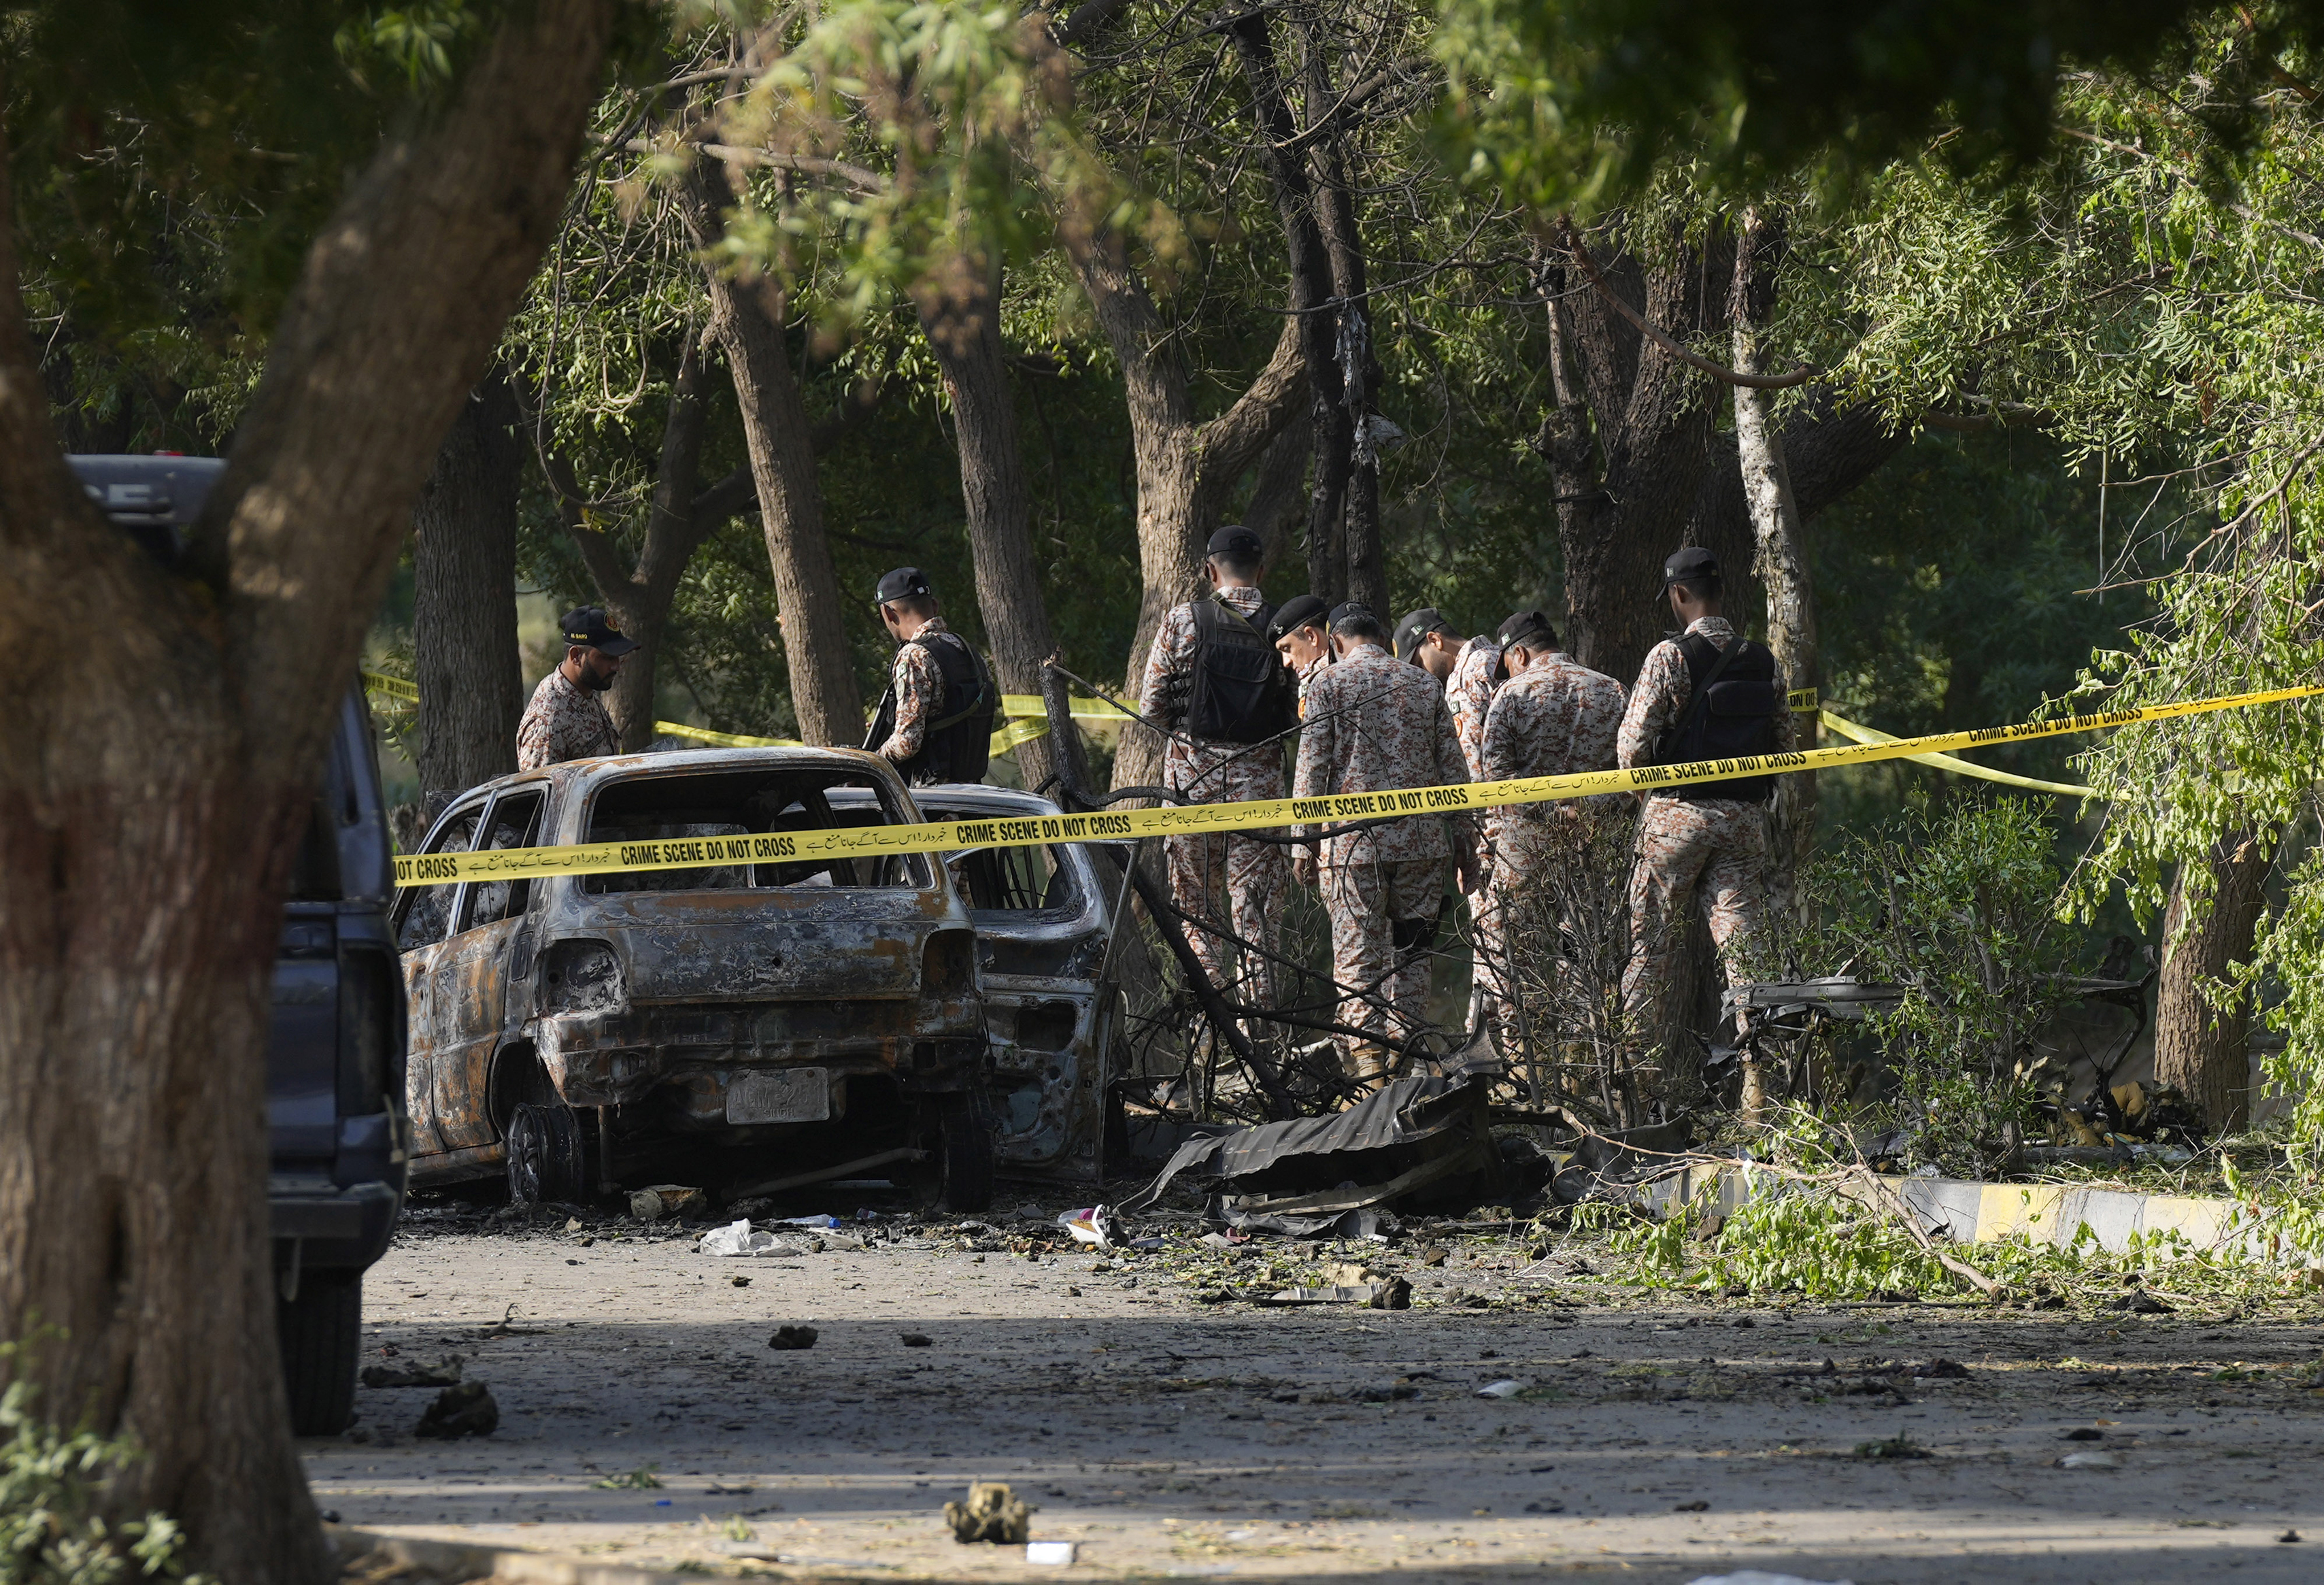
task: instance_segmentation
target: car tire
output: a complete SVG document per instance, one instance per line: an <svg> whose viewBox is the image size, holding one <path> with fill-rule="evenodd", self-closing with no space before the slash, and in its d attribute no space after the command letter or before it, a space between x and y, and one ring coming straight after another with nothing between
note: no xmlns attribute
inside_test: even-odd
<svg viewBox="0 0 2324 1585"><path fill-rule="evenodd" d="M523 1101L514 1107L506 1131L506 1164L509 1194L512 1204L588 1203L598 1192L599 1168L595 1132L561 1102Z"/></svg>
<svg viewBox="0 0 2324 1585"><path fill-rule="evenodd" d="M954 1213L982 1212L990 1208L995 1194L996 1150L992 1129L984 1107L971 1094L954 1094L936 1099L926 1116L920 1136L931 1156L918 1166L917 1198L923 1207Z"/></svg>
<svg viewBox="0 0 2324 1585"><path fill-rule="evenodd" d="M278 1339L293 1433L302 1437L338 1435L353 1423L356 1368L361 1345L361 1273L303 1273L295 1300L277 1302Z"/></svg>

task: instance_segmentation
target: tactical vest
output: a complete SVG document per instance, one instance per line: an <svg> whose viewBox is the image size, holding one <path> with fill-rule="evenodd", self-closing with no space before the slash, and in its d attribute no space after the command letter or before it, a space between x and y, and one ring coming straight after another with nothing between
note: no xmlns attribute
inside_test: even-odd
<svg viewBox="0 0 2324 1585"><path fill-rule="evenodd" d="M921 751L896 767L909 786L982 782L989 766L991 739L999 701L988 670L964 638L948 631L922 635L906 641L922 647L935 659L944 683L944 693L925 732ZM873 746L886 742L896 729L897 695L891 680L869 740Z"/></svg>
<svg viewBox="0 0 2324 1585"><path fill-rule="evenodd" d="M1776 721L1787 704L1772 652L1764 645L1739 638L1725 650L1703 634L1689 633L1677 641L1689 672L1691 687L1687 705L1678 722L1657 742L1654 763L1672 766L1777 752ZM1757 777L1690 785L1668 789L1662 794L1692 802L1723 800L1765 803L1773 796L1775 777Z"/></svg>
<svg viewBox="0 0 2324 1585"><path fill-rule="evenodd" d="M1196 739L1247 744L1260 743L1288 732L1299 724L1299 688L1295 677L1264 634L1277 609L1268 604L1249 619L1215 596L1193 603L1196 642L1184 730Z"/></svg>

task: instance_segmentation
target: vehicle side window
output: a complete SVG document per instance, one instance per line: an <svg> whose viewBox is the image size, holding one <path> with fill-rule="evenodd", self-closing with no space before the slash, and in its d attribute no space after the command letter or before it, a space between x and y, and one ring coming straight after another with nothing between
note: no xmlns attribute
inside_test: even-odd
<svg viewBox="0 0 2324 1585"><path fill-rule="evenodd" d="M460 888L449 884L414 888L397 927L398 950L408 951L442 940L449 933L453 907ZM481 810L473 807L446 823L422 850L427 853L471 852Z"/></svg>
<svg viewBox="0 0 2324 1585"><path fill-rule="evenodd" d="M1080 898L1074 870L1056 852L1047 846L1013 846L971 850L948 861L954 879L972 909L1024 912L1077 907Z"/></svg>
<svg viewBox="0 0 2324 1585"><path fill-rule="evenodd" d="M477 851L503 851L535 845L544 796L537 790L505 795L495 801L490 812L488 835ZM475 882L468 885L468 917L463 928L473 928L521 914L528 906L530 878Z"/></svg>

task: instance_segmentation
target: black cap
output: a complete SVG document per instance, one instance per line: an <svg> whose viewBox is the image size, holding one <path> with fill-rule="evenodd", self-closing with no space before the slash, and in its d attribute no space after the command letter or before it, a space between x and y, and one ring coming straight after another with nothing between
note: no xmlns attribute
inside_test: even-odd
<svg viewBox="0 0 2324 1585"><path fill-rule="evenodd" d="M622 655L639 648L637 641L623 635L608 620L604 608L596 606L586 606L568 611L560 620L561 631L567 644L587 646L610 656Z"/></svg>
<svg viewBox="0 0 2324 1585"><path fill-rule="evenodd" d="M1392 649L1397 659L1410 661L1416 653L1424 639L1431 633L1446 631L1448 625L1435 608L1421 608L1406 614L1394 631Z"/></svg>
<svg viewBox="0 0 2324 1585"><path fill-rule="evenodd" d="M1665 591L1674 583L1721 577L1720 564L1711 551L1701 546L1689 546L1677 550L1665 562L1664 585Z"/></svg>
<svg viewBox="0 0 2324 1585"><path fill-rule="evenodd" d="M1514 644L1522 644L1530 650L1540 647L1535 640L1541 640L1553 649L1557 644L1557 633L1546 612L1536 609L1515 613L1502 622L1497 632L1496 642L1505 649Z"/></svg>
<svg viewBox="0 0 2324 1585"><path fill-rule="evenodd" d="M1334 628L1343 620L1353 615L1370 616L1373 614L1370 606L1363 603L1351 601L1343 603L1333 608L1329 615L1329 622Z"/></svg>
<svg viewBox="0 0 2324 1585"><path fill-rule="evenodd" d="M1255 530L1242 525L1228 525L1216 530L1209 539L1206 554L1214 557L1224 557L1239 561L1250 561L1263 558L1265 548L1263 540Z"/></svg>
<svg viewBox="0 0 2324 1585"><path fill-rule="evenodd" d="M1314 594L1305 594L1293 598L1277 610L1268 624L1267 635L1270 640L1278 640L1291 632L1305 627L1325 625L1331 614L1325 602Z"/></svg>
<svg viewBox="0 0 2324 1585"><path fill-rule="evenodd" d="M907 566L892 569L881 577L876 587L875 603L882 605L894 601L908 598L932 596L932 588L925 574L918 567Z"/></svg>

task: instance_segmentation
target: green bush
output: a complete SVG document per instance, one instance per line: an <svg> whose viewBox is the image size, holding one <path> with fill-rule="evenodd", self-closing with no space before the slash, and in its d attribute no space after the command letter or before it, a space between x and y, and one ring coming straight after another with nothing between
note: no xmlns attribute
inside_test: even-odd
<svg viewBox="0 0 2324 1585"><path fill-rule="evenodd" d="M156 1511L139 1520L110 1523L102 1515L105 1483L139 1456L132 1445L84 1432L69 1434L31 1413L33 1388L20 1379L0 1395L0 1585L107 1585L134 1577L182 1580L183 1534L173 1520ZM0 1358L17 1352L14 1345L0 1350Z"/></svg>

